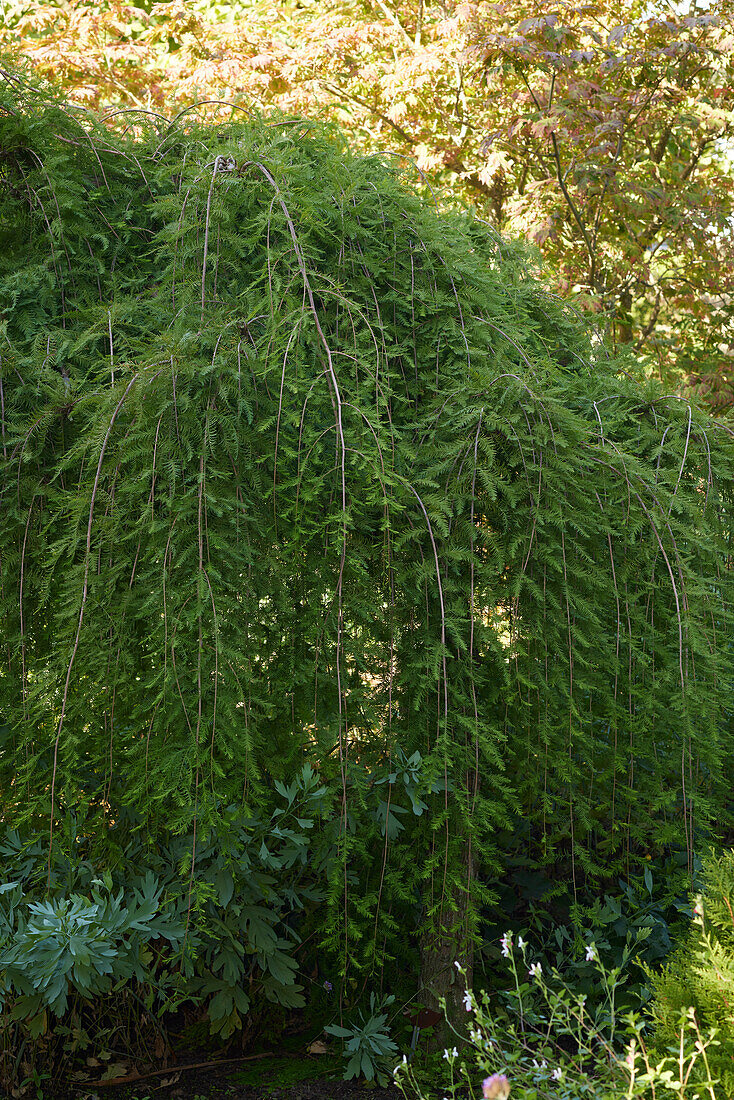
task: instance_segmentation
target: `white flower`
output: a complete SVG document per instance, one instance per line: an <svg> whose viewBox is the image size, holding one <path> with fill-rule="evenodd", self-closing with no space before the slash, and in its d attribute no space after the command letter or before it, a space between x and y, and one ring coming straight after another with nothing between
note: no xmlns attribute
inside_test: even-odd
<svg viewBox="0 0 734 1100"><path fill-rule="evenodd" d="M476 1044L480 1043L482 1039L482 1034L478 1029L474 1029L469 1032L471 1041Z"/></svg>
<svg viewBox="0 0 734 1100"><path fill-rule="evenodd" d="M510 932L506 932L501 939L502 955L506 958L510 956L512 947L512 938Z"/></svg>
<svg viewBox="0 0 734 1100"><path fill-rule="evenodd" d="M597 958L597 954L595 945L593 943L586 947L586 961L595 961Z"/></svg>
<svg viewBox="0 0 734 1100"><path fill-rule="evenodd" d="M539 978L542 973L542 966L538 961L530 965L529 972L529 976L532 978Z"/></svg>
<svg viewBox="0 0 734 1100"><path fill-rule="evenodd" d="M473 1006L472 1003L472 995L469 990L465 990L463 996L463 1000L464 1006L467 1012L471 1011Z"/></svg>
<svg viewBox="0 0 734 1100"><path fill-rule="evenodd" d="M551 1078L554 1080L560 1080L562 1077L562 1071L560 1067L556 1067L551 1074Z"/></svg>
<svg viewBox="0 0 734 1100"><path fill-rule="evenodd" d="M522 950L525 946L525 942L522 937L523 936L518 936L517 946Z"/></svg>
<svg viewBox="0 0 734 1100"><path fill-rule="evenodd" d="M393 1076L397 1077L398 1073L403 1067L407 1065L407 1056L403 1054L402 1062L397 1065L393 1071Z"/></svg>
<svg viewBox="0 0 734 1100"><path fill-rule="evenodd" d="M461 965L459 961L457 960L455 960L454 964L457 969L457 970L461 971Z"/></svg>
<svg viewBox="0 0 734 1100"><path fill-rule="evenodd" d="M443 1058L445 1060L456 1058L458 1056L458 1052L456 1046L452 1049L454 1050L444 1049Z"/></svg>

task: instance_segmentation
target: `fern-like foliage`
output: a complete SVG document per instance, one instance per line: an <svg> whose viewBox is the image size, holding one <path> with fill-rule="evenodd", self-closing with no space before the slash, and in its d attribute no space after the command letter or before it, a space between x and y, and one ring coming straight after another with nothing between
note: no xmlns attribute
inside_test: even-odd
<svg viewBox="0 0 734 1100"><path fill-rule="evenodd" d="M697 1021L704 1034L715 1028L715 1042L708 1051L709 1067L719 1082L722 1096L731 1096L734 1091L734 850L728 849L719 856L709 855L705 861L703 892L695 900L694 919L684 940L680 943L671 960L659 973L651 974L654 996L651 1007L655 1023L654 1040L661 1054L678 1046L681 1018L693 1007ZM706 1066L698 1065L698 1077L704 1072Z"/></svg>
<svg viewBox="0 0 734 1100"><path fill-rule="evenodd" d="M522 820L527 860L549 865L575 888L628 867L653 845L693 849L701 835L728 820L731 731L724 705L731 692L729 543L732 449L730 430L653 384L633 381L535 277L528 255L468 214L438 213L392 163L352 155L337 132L310 122L273 118L201 126L191 112L172 122L134 115L114 132L8 72L0 90L0 329L1 783L5 812L27 816L52 832L63 808L83 803L103 827L121 799L182 834L212 822L232 802L257 807L308 759L336 794L326 939L347 967L369 966L396 941L402 918L465 936ZM421 760L420 805L393 779L399 754Z"/></svg>

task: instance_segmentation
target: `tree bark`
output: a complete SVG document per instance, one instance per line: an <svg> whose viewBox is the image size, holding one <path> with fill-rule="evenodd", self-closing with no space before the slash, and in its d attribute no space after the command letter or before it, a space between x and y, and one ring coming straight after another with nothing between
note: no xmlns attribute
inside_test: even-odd
<svg viewBox="0 0 734 1100"><path fill-rule="evenodd" d="M469 908L470 902L468 887L473 871L470 846L467 842L464 846L463 859L465 874L463 887L454 889L453 896L446 898L441 918L436 921L437 926L424 934L421 944L421 973L422 999L427 1007L441 1013L441 1020L436 1026L430 1046L433 1050L456 1046L458 1038L465 1035L470 1018L465 1007L465 993L472 988L474 952ZM455 966L458 961L461 971Z"/></svg>
<svg viewBox="0 0 734 1100"><path fill-rule="evenodd" d="M627 288L619 294L619 301L620 307L618 312L617 325L617 339L619 344L631 344L633 337L633 333L631 313L632 303L632 294Z"/></svg>

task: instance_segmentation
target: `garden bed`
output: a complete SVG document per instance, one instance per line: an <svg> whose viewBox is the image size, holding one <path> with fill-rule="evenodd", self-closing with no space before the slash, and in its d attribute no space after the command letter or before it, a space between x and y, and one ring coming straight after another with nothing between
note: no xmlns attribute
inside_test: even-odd
<svg viewBox="0 0 734 1100"><path fill-rule="evenodd" d="M399 1100L402 1094L393 1086L385 1088L367 1086L364 1081L344 1081L341 1076L342 1061L334 1057L314 1057L283 1054L227 1064L197 1064L195 1068L188 1068L183 1064L161 1073L141 1077L137 1082L126 1084L85 1084L69 1094L79 1100L152 1100L156 1097L180 1100L287 1100L376 1100Z"/></svg>

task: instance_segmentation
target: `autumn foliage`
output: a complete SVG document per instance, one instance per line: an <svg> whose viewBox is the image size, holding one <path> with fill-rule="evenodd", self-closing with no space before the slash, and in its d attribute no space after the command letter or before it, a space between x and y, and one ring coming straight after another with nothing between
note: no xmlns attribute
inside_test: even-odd
<svg viewBox="0 0 734 1100"><path fill-rule="evenodd" d="M272 109L339 120L362 151L391 151L413 160L430 185L475 204L482 216L507 233L525 235L541 249L559 294L596 313L607 336L630 350L648 371L675 385L684 380L719 410L731 404L733 266L731 140L734 123L734 35L731 0L714 0L710 7L676 11L663 4L643 5L634 0L603 0L581 5L559 2L550 7L527 1L436 3L431 0L322 0L300 3L125 3L76 0L26 7L11 0L0 35L0 44L64 87L74 103L107 111L109 124L133 125L134 115L112 115L119 107L174 113L197 100L227 100L247 109ZM216 118L225 108L210 101L207 111Z"/></svg>

